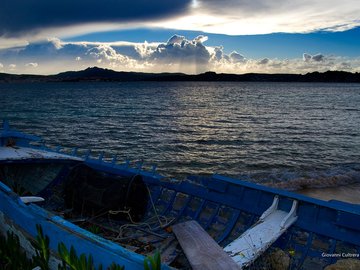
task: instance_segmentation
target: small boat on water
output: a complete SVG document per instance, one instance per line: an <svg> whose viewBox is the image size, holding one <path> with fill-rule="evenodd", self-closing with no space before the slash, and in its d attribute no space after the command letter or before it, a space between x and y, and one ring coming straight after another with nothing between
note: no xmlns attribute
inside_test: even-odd
<svg viewBox="0 0 360 270"><path fill-rule="evenodd" d="M281 250L288 269L322 269L340 259L359 259L360 247L360 206L339 201L324 201L289 192L219 175L206 176L190 176L182 180L170 179L158 174L155 167L145 171L141 162L132 167L129 162L119 163L115 158L107 162L102 155L96 158L92 157L89 152L81 152L75 149L70 153L61 152L61 148L51 149L41 144L41 138L11 129L5 120L0 133L0 231L3 235L8 231L14 232L19 238L22 246L30 256L34 251L30 243L37 235L37 225L41 226L50 239L51 268L56 269L59 259L57 252L59 243L74 247L79 254L92 254L95 266L101 264L106 268L114 262L128 269L143 269L144 257L157 251L161 253L162 269L238 269L245 268L256 269L272 252Z"/></svg>

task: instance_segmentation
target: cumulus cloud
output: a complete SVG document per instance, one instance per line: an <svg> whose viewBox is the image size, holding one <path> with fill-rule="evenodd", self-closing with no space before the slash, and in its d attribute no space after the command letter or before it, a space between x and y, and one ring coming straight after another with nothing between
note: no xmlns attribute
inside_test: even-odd
<svg viewBox="0 0 360 270"><path fill-rule="evenodd" d="M224 58L225 56L223 52L223 46L218 46L214 48L213 55L212 55L215 61L216 60L218 61Z"/></svg>
<svg viewBox="0 0 360 270"><path fill-rule="evenodd" d="M130 1L122 0L108 0L101 2L94 0L78 0L74 1L70 0L55 0L51 1L47 0L4 0L1 2L0 17L0 36L17 36L29 32L36 32L44 28L55 27L60 27L90 23L104 23L144 21L151 19L162 18L181 13L187 9L191 0L159 0L155 1L141 0L134 0Z"/></svg>
<svg viewBox="0 0 360 270"><path fill-rule="evenodd" d="M40 42L31 43L25 46L5 49L0 50L0 60L3 65L2 71L12 71L28 73L51 74L67 70L77 70L84 69L90 66L97 66L122 71L165 72L182 72L192 74L200 73L210 70L220 73L247 73L251 72L274 73L305 73L315 71L340 70L353 71L360 71L360 58L349 58L318 53L314 55L305 53L297 58L289 59L264 58L258 59L251 59L236 51L226 54L224 46L206 46L207 37L202 35L191 40L179 35L174 35L165 42L144 43L118 42L109 43L93 42L65 42L55 38L50 39Z"/></svg>
<svg viewBox="0 0 360 270"><path fill-rule="evenodd" d="M183 40L184 42L185 38L184 36L174 35L172 37L168 39L167 44L169 46L177 44L181 44Z"/></svg>
<svg viewBox="0 0 360 270"><path fill-rule="evenodd" d="M16 64L10 64L9 66L9 70L12 71L14 71L16 68Z"/></svg>
<svg viewBox="0 0 360 270"><path fill-rule="evenodd" d="M306 53L304 53L303 56L303 61L307 62L311 61L320 62L325 60L325 56L324 55L319 53L320 54L313 55Z"/></svg>
<svg viewBox="0 0 360 270"><path fill-rule="evenodd" d="M241 63L246 62L246 58L241 54L240 54L235 51L233 51L229 56L230 60L235 63Z"/></svg>
<svg viewBox="0 0 360 270"><path fill-rule="evenodd" d="M307 53L304 53L303 56L303 60L306 62L310 61L312 58L313 57L309 54Z"/></svg>
<svg viewBox="0 0 360 270"><path fill-rule="evenodd" d="M168 40L166 44L159 44L154 52L151 52L150 59L157 62L170 63L178 62L200 64L207 64L210 58L210 54L206 47L202 43L203 40L204 42L207 38L203 36L199 36L192 40L187 40L184 36L174 35Z"/></svg>
<svg viewBox="0 0 360 270"><path fill-rule="evenodd" d="M91 48L86 51L85 55L87 55L97 60L97 62L108 61L108 62L117 61L122 61L126 58L120 54L117 53L110 45L104 44L99 44L101 45L97 46Z"/></svg>
<svg viewBox="0 0 360 270"><path fill-rule="evenodd" d="M34 63L33 62L25 64L26 67L30 67L35 68L38 66L38 63Z"/></svg>
<svg viewBox="0 0 360 270"><path fill-rule="evenodd" d="M3 69L4 67L4 66L1 62L0 64L0 69Z"/></svg>
<svg viewBox="0 0 360 270"><path fill-rule="evenodd" d="M269 63L270 61L270 59L269 58L265 58L258 61L259 66L260 65L265 65Z"/></svg>
<svg viewBox="0 0 360 270"><path fill-rule="evenodd" d="M203 35L200 35L198 36L194 39L195 44L196 43L203 43L208 40L208 37Z"/></svg>
<svg viewBox="0 0 360 270"><path fill-rule="evenodd" d="M317 54L312 56L312 60L317 61L315 62L323 61L325 57L325 56L321 54Z"/></svg>

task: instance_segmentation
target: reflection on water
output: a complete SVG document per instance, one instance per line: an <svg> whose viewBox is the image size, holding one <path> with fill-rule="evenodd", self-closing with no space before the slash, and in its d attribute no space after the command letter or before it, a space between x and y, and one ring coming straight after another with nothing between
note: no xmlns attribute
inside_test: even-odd
<svg viewBox="0 0 360 270"><path fill-rule="evenodd" d="M193 82L131 83L65 83L23 84L0 84L0 117L9 119L16 128L41 135L52 146L59 144L69 147L93 148L95 155L103 151L109 156L117 153L118 159L144 160L149 163L157 163L161 173L178 177L190 174L210 174L214 172L251 181L275 184L290 189L299 184L299 179L308 183L304 186L308 188L320 178L324 179L321 188L333 184L331 177L335 176L339 179L336 185L359 183L360 123L360 84L255 83Z"/></svg>
<svg viewBox="0 0 360 270"><path fill-rule="evenodd" d="M299 193L305 195L309 196L323 200L333 200L331 199L337 200L344 201L357 204L360 204L360 184L355 184L351 185L334 187L331 187L319 189L306 189L299 191Z"/></svg>

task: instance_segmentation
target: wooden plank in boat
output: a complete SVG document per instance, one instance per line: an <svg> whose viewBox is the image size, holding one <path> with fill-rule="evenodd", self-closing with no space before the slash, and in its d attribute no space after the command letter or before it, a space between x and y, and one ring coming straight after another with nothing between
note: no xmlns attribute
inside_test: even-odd
<svg viewBox="0 0 360 270"><path fill-rule="evenodd" d="M224 251L215 241L196 221L192 220L174 225L172 228L183 250L191 265L194 270L215 270L224 269L228 270L237 269L241 269L235 262L232 258L227 255Z"/></svg>

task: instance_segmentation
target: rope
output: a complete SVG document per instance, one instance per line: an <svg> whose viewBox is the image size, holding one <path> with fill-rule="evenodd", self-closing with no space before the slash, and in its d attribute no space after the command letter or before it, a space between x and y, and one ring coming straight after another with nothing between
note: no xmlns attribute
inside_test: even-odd
<svg viewBox="0 0 360 270"><path fill-rule="evenodd" d="M157 218L161 228L164 228L163 224L162 224L156 209L155 205L153 201L149 187L146 185L147 190L150 198L150 201L152 205L155 215Z"/></svg>
<svg viewBox="0 0 360 270"><path fill-rule="evenodd" d="M126 214L127 214L131 223L123 224L119 229L119 233L115 239L120 241L123 237L123 233L124 229L131 227L137 228L138 227L139 228L143 226L147 227L149 231L154 231L160 228L165 228L171 224L175 219L175 218L168 219L167 217L159 215L157 211L154 203L152 198L150 190L148 186L146 186L150 199L151 205L155 214L155 216L151 217L144 222L138 222L140 223L133 221L133 220L130 213L131 209L125 210L109 210L108 213L114 215L121 213ZM153 219L156 218L157 222L160 225L153 227L154 224L155 226Z"/></svg>

